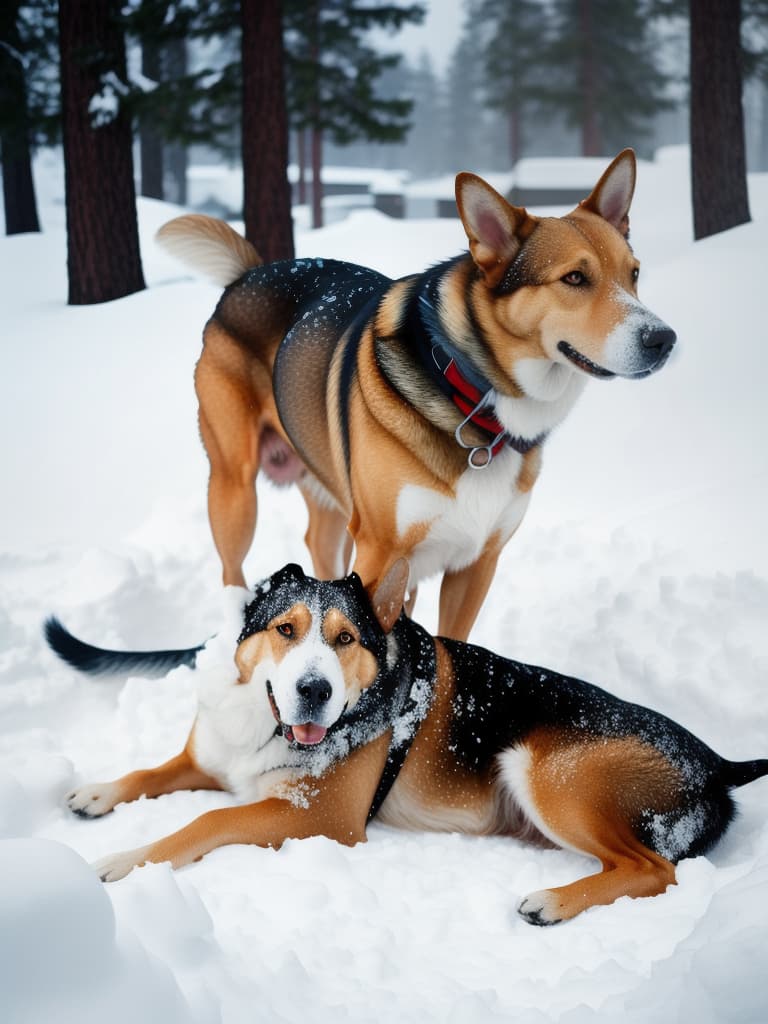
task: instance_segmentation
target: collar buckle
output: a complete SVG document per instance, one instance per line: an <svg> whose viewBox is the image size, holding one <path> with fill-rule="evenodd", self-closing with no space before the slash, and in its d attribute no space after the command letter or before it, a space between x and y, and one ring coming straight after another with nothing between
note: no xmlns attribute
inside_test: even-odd
<svg viewBox="0 0 768 1024"><path fill-rule="evenodd" d="M462 433L467 424L471 423L481 410L492 404L493 398L493 389L489 389L469 412L454 431L455 438L460 447L468 451L467 462L469 467L474 470L482 470L487 468L506 442L508 436L507 431L503 429L486 445L475 445L464 440Z"/></svg>

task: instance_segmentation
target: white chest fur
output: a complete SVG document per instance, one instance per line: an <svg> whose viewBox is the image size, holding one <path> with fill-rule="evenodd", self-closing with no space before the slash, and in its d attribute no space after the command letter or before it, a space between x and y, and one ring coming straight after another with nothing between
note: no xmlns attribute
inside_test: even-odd
<svg viewBox="0 0 768 1024"><path fill-rule="evenodd" d="M508 447L498 455L487 468L476 470L468 468L458 480L453 497L416 485L405 485L399 492L396 511L398 532L401 537L416 523L429 523L429 533L411 555L411 578L414 582L444 570L457 571L475 562L491 537L496 533L501 544L506 542L523 519L531 493L523 493L516 487L522 464L522 455ZM495 414L511 435L531 440L549 432L567 415L583 389L585 378L568 367L542 359L527 359L516 362L515 375L525 394L518 398L496 396L494 403Z"/></svg>
<svg viewBox="0 0 768 1024"><path fill-rule="evenodd" d="M406 485L400 490L397 503L397 530L402 537L414 524L426 522L430 524L428 534L411 555L411 579L416 582L442 570L456 571L473 563L479 556L491 536L497 532L502 543L508 539L522 520L530 495L519 492L516 485L523 457L513 449L506 449L495 458L489 467L478 470L467 468L459 479L452 497L422 486Z"/></svg>
<svg viewBox="0 0 768 1024"><path fill-rule="evenodd" d="M200 691L198 715L195 724L193 743L193 754L199 766L206 772L214 776L243 802L262 800L271 794L291 776L290 765L291 751L283 737L274 735L276 724L269 705L264 678L256 671L249 683L228 682L202 686ZM288 771L275 771L286 767Z"/></svg>

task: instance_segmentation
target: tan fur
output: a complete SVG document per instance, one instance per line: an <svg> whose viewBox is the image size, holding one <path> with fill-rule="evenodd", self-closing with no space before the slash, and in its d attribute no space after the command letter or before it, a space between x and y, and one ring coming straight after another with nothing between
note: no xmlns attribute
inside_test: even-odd
<svg viewBox="0 0 768 1024"><path fill-rule="evenodd" d="M370 686L374 681L378 673L378 665L372 653L361 645L359 630L344 614L333 608L325 618L322 625L322 631L325 641L335 649L344 675L346 691L348 695L348 706L353 706L362 690ZM353 641L349 643L340 642L341 635L346 633L352 636Z"/></svg>
<svg viewBox="0 0 768 1024"><path fill-rule="evenodd" d="M259 265L262 261L256 249L244 238L223 221L202 214L191 214L176 218L159 229L156 238L169 252L181 261L204 271L216 284L225 287L241 276L249 268Z"/></svg>
<svg viewBox="0 0 768 1024"><path fill-rule="evenodd" d="M675 866L640 842L631 830L642 799L662 809L674 807L674 795L682 785L678 772L658 751L634 737L587 742L570 736L566 730L548 729L533 733L524 741L530 757L529 780L530 794L545 834L555 842L596 858L601 863L601 872L547 892L542 906L550 920L569 919L591 906L610 904L622 895L634 897L658 895L675 882Z"/></svg>
<svg viewBox="0 0 768 1024"><path fill-rule="evenodd" d="M281 434L282 430L271 393L271 367L256 359L215 322L210 322L205 331L206 343L195 373L195 386L200 407L199 418L201 436L209 457L210 471L208 494L208 513L215 544L223 564L225 582L245 587L242 563L252 543L256 519L256 494L253 485L243 486L244 481L254 480L259 467L259 440L265 425ZM260 395L258 405L253 399Z"/></svg>
<svg viewBox="0 0 768 1024"><path fill-rule="evenodd" d="M119 796L115 803L134 801L143 795L152 798L182 789L191 790L218 790L222 788L218 781L200 770L194 760L190 742L182 753L154 769L135 771L121 778L118 786Z"/></svg>
<svg viewBox="0 0 768 1024"><path fill-rule="evenodd" d="M160 863L168 860L175 869L189 864L222 845L244 843L279 849L286 839L322 835L346 845L364 842L367 813L386 760L390 736L385 734L352 754L326 773L320 782L313 778L298 781L292 788L301 795L304 789L312 793L311 802L274 797L244 806L217 809L206 813L175 833L145 847L108 859L109 865L99 869L103 880L111 881L121 877L134 867L150 862Z"/></svg>

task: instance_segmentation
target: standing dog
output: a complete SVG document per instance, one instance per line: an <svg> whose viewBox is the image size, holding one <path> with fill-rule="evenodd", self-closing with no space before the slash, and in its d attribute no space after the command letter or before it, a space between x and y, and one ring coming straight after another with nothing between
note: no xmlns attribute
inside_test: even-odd
<svg viewBox="0 0 768 1024"><path fill-rule="evenodd" d="M628 244L628 214L637 174L634 153L626 149L612 162L589 197L567 216L539 218L509 204L478 176L462 173L456 178L456 197L471 251L424 272L394 282L369 269L331 260L303 259L260 266L256 251L223 222L196 215L177 218L163 227L158 236L170 251L228 285L204 332L204 348L195 374L202 436L210 462L209 517L226 584L245 586L242 564L252 542L256 519L255 478L260 465L278 482L298 481L310 511L307 541L317 575L327 579L345 572L350 552L346 528L355 546L354 567L367 586L381 580L398 557L409 559L412 583L441 572L439 632L461 640L467 637L491 583L500 551L520 524L539 471L543 442L572 407L588 378L644 377L664 366L676 334L637 300L639 264Z"/></svg>
<svg viewBox="0 0 768 1024"><path fill-rule="evenodd" d="M349 845L365 840L366 823L374 816L386 824L407 829L510 835L556 844L597 858L603 870L562 887L535 892L522 900L518 910L531 924L552 924L619 897L657 895L675 882L675 861L704 853L724 834L735 812L730 790L768 774L768 760L728 762L672 720L578 680L509 660L467 643L432 638L402 612L408 568L401 559L368 598L358 576L322 583L289 565L259 586L246 611L231 673L202 682L198 715L184 752L154 770L134 772L112 783L83 786L68 796L69 808L86 818L102 815L121 802L191 788L230 788L246 805L211 810L174 834L144 847L108 857L95 866L104 881L116 880L147 861L186 865L225 843L247 843L277 848L287 839L323 835ZM70 663L82 668L94 654L54 622L48 622L49 642ZM126 656L132 669L157 668L158 654L126 655L101 651L102 667L115 669ZM190 660L190 652L164 652L166 665Z"/></svg>

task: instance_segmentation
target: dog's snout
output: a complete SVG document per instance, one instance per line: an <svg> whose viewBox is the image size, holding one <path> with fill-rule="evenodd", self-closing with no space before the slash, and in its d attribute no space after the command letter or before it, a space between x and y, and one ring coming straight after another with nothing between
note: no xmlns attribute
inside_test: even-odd
<svg viewBox="0 0 768 1024"><path fill-rule="evenodd" d="M316 707L326 703L330 700L332 693L332 688L330 684L326 679L316 676L304 676L297 683L297 691L300 697L311 707Z"/></svg>
<svg viewBox="0 0 768 1024"><path fill-rule="evenodd" d="M659 356L664 356L670 352L676 341L676 332L667 326L645 327L641 334L641 342L644 348L655 350Z"/></svg>

